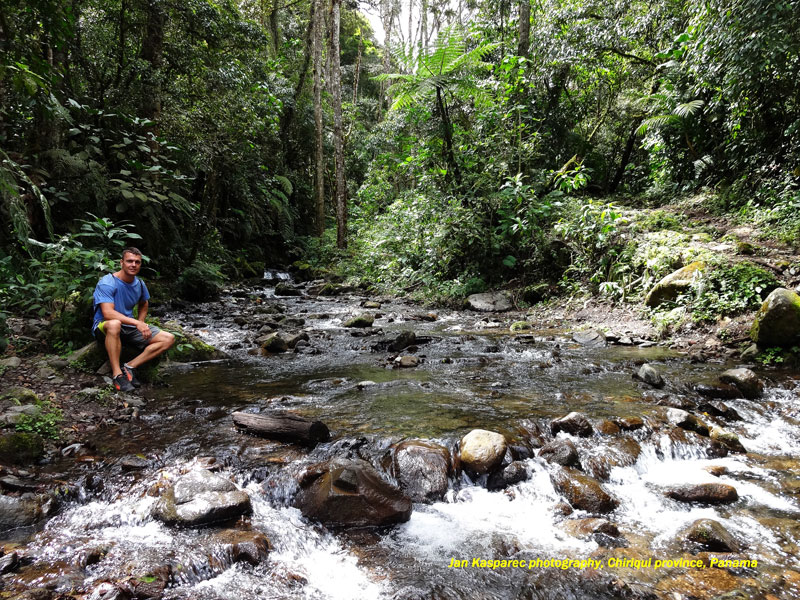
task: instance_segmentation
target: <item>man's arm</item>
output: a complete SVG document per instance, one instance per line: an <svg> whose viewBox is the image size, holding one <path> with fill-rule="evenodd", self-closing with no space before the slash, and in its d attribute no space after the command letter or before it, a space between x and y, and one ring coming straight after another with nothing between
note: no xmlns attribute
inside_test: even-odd
<svg viewBox="0 0 800 600"><path fill-rule="evenodd" d="M117 320L124 324L136 326L142 335L144 339L148 339L152 333L149 328L144 322L144 316L147 312L146 305L143 316L140 305L139 320L129 317L115 310L115 304L110 302L108 303L100 303L100 307L104 320L118 319ZM145 300L145 305L148 303Z"/></svg>
<svg viewBox="0 0 800 600"><path fill-rule="evenodd" d="M145 318L147 314L149 306L149 300L143 300L138 303L138 320L145 323Z"/></svg>

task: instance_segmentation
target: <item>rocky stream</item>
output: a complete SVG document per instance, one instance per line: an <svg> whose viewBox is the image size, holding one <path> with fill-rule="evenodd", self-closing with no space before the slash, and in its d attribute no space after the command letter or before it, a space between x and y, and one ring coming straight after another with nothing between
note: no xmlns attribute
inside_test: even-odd
<svg viewBox="0 0 800 600"><path fill-rule="evenodd" d="M255 600L260 599L456 599L509 598L800 599L800 376L788 370L764 371L722 354L704 359L664 346L623 324L614 332L527 318L521 311L429 310L395 299L375 299L319 283L266 282L226 292L220 301L195 306L167 305L158 316L175 320L228 357L208 362L163 365L164 385L146 385L137 396L124 400L127 418L110 421L36 466L2 476L0 598L26 598ZM257 416L272 422L272 434L254 435L250 429Z"/></svg>

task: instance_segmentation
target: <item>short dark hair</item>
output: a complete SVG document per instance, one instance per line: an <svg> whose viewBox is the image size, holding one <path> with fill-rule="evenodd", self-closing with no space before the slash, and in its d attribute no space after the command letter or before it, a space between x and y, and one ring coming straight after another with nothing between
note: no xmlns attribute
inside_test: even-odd
<svg viewBox="0 0 800 600"><path fill-rule="evenodd" d="M126 254L132 254L137 256L142 257L142 253L138 248L134 247L130 246L132 247L126 247L122 252L122 257L123 259Z"/></svg>

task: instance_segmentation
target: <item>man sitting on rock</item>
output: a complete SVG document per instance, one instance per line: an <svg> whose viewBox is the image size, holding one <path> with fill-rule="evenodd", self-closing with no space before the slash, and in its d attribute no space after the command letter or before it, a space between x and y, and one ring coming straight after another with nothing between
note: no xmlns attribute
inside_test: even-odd
<svg viewBox="0 0 800 600"><path fill-rule="evenodd" d="M130 391L141 386L136 375L136 368L166 351L174 344L175 338L173 334L161 330L157 327L145 324L145 320L148 310L150 296L146 286L137 276L142 264L142 252L136 248L129 247L123 250L120 270L102 277L96 286L93 297L94 318L93 333L96 340L104 344L109 358L114 386L117 390ZM140 350L140 354L128 362L120 365L121 350L123 345L133 347ZM138 318L134 318L133 311L134 306L138 306Z"/></svg>

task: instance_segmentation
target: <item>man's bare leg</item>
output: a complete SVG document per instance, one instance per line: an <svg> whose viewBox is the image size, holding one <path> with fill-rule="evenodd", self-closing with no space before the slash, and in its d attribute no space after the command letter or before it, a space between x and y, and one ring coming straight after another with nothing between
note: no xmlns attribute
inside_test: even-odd
<svg viewBox="0 0 800 600"><path fill-rule="evenodd" d="M126 363L129 367L136 368L154 358L165 352L172 347L175 341L175 336L169 332L161 331L154 336L150 342L145 348L142 353ZM119 362L119 353L117 356L117 365Z"/></svg>
<svg viewBox="0 0 800 600"><path fill-rule="evenodd" d="M120 337L121 329L121 321L114 319L106 321L103 326L103 332L105 336L105 347L107 352L112 373L112 378L122 374L120 363L121 347L121 341Z"/></svg>

